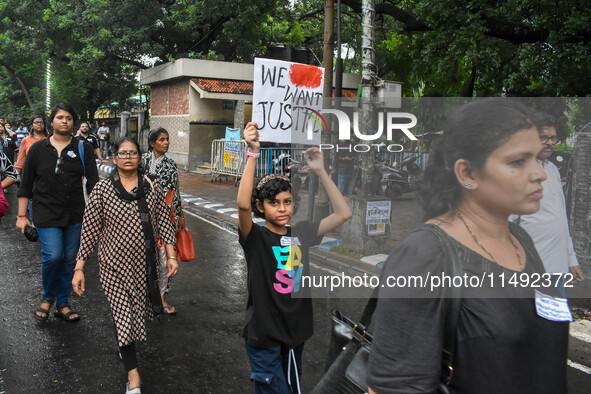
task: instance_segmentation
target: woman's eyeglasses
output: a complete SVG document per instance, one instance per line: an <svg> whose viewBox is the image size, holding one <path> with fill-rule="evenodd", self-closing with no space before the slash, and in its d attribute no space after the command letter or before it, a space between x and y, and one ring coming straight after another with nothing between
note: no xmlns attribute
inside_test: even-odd
<svg viewBox="0 0 591 394"><path fill-rule="evenodd" d="M61 167L63 163L64 159L63 157L59 157L56 163L56 166L54 171L56 175L62 174L63 172L63 170L61 168Z"/></svg>
<svg viewBox="0 0 591 394"><path fill-rule="evenodd" d="M116 153L118 158L137 158L139 154L139 152L137 151L119 151Z"/></svg>
<svg viewBox="0 0 591 394"><path fill-rule="evenodd" d="M33 124L38 125L42 125L45 123L41 121L36 121L34 122L33 123Z"/></svg>

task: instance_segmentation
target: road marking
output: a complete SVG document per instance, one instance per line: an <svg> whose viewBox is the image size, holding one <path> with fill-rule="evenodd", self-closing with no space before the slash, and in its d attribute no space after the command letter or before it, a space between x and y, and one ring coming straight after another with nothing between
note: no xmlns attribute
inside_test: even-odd
<svg viewBox="0 0 591 394"><path fill-rule="evenodd" d="M234 213L238 212L237 208L231 208L228 207L220 209L217 210L218 212L226 214L230 212Z"/></svg>
<svg viewBox="0 0 591 394"><path fill-rule="evenodd" d="M581 364L574 362L570 360L567 360L567 365L573 368L581 371L587 374L590 374L591 376L591 368Z"/></svg>
<svg viewBox="0 0 591 394"><path fill-rule="evenodd" d="M209 224L222 230L226 231L231 234L235 235L238 233L237 232L229 230L229 229L219 225L194 213L189 211L186 211L184 212L199 219Z"/></svg>
<svg viewBox="0 0 591 394"><path fill-rule="evenodd" d="M223 205L224 204L215 203L211 203L203 206L208 209L217 210L214 208L222 207Z"/></svg>
<svg viewBox="0 0 591 394"><path fill-rule="evenodd" d="M588 334L584 333L580 331L571 329L570 334L573 337L579 340L584 341L588 343L591 343L591 336Z"/></svg>
<svg viewBox="0 0 591 394"><path fill-rule="evenodd" d="M591 321L582 320L578 320L570 324L570 335L575 338L579 340L584 341L591 344Z"/></svg>

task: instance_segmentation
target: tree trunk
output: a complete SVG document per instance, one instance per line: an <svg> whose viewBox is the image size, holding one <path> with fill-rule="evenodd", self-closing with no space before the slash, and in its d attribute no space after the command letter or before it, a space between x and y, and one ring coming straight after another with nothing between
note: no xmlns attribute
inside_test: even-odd
<svg viewBox="0 0 591 394"><path fill-rule="evenodd" d="M27 103L29 107L32 111L36 111L35 110L34 104L30 96L29 90L25 84L12 67L2 60L0 60L0 65L3 66L16 81L19 85L27 101Z"/></svg>

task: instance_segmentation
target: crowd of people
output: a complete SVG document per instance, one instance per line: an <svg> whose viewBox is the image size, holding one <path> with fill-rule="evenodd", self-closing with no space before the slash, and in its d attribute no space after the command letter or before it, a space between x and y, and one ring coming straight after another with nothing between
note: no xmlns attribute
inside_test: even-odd
<svg viewBox="0 0 591 394"><path fill-rule="evenodd" d="M372 348L366 373L369 393L436 392L443 386L452 393L565 392L569 320L564 309L566 273L571 274L570 283L584 280L569 234L565 203L557 170L547 160L557 141L555 121L508 100L490 99L467 104L452 112L428 163L420 195L425 214L425 224L405 237L390 253L381 278L442 274L450 264L459 264L461 272L491 280L479 287L462 287L453 333L446 333L451 308L450 295L443 290L434 297L403 296L387 287L379 288ZM104 142L105 124L95 137L88 122L82 122L75 138L76 111L67 104L56 104L49 117L50 136L42 116L34 117L27 136L21 139L15 171L10 156L19 148L19 139L10 135L5 123L0 127L3 188L15 182L19 173L17 229L35 226L41 239L43 292L34 319L46 321L55 302L55 316L71 323L81 318L68 302L72 290L79 296L85 292L85 264L98 245L100 280L114 318L117 345L127 373L126 393L141 393L135 343L146 340L146 320L160 313L175 314L178 310L165 300L172 279L179 271L175 246L176 229L185 226L176 163L167 156L171 136L163 127L150 131L148 152L142 154L137 140L122 137L111 147L115 169L107 179L99 180L95 159L107 158ZM256 393L300 393L304 344L313 334L312 298L298 280L310 274L309 249L321 242L322 236L345 223L353 215L343 194L352 193L351 157L342 156L343 173L336 186L325 169L323 154L316 146L305 151L306 163L322 183L332 206L332 214L317 221L290 224L295 211L289 177L273 174L254 179L260 145L257 123L249 122L243 133L249 150L237 195L239 243L244 250L248 295L243 335ZM555 310L543 309L532 285L493 289L493 278L515 274L540 275L553 274L542 298L557 300ZM453 376L442 370L444 340L453 336ZM7 205L0 188L0 217L5 213ZM254 225L253 215L264 219L264 226ZM444 236L435 236L434 227Z"/></svg>
<svg viewBox="0 0 591 394"><path fill-rule="evenodd" d="M145 320L163 312L175 315L176 309L165 301L164 294L168 291L170 280L178 271L175 247L175 232L178 225L185 226L181 207L176 164L166 156L169 144L168 132L163 129L154 130L149 137L151 151L142 157L138 143L130 138L122 138L110 147L108 126L97 127L100 137L94 133L88 121L78 122L78 115L72 106L60 102L51 111L47 124L43 115L33 117L26 136L20 140L20 152L16 134L11 134L5 123L0 123L0 162L3 179L0 197L0 217L5 215L8 205L2 190L20 179L16 228L24 233L34 228L41 242L42 263L41 278L43 288L40 304L32 316L40 322L48 321L53 303L56 317L68 322L77 322L82 316L69 303L71 292L82 295L85 289L84 265L98 243L100 279L112 312L120 354L128 374L126 393L141 393L134 342L146 339ZM110 156L112 151L115 169L107 179L99 181L97 161ZM18 156L14 169L15 152Z"/></svg>

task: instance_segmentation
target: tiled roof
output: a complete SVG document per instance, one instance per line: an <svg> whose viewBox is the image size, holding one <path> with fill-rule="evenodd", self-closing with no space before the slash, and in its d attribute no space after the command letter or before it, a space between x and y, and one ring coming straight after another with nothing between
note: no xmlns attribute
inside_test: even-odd
<svg viewBox="0 0 591 394"><path fill-rule="evenodd" d="M246 81L232 80L217 79L203 78L193 78L192 81L201 89L208 92L215 93L227 93L251 95L253 94L253 82Z"/></svg>
<svg viewBox="0 0 591 394"><path fill-rule="evenodd" d="M193 78L192 80L201 90L213 93L227 93L251 95L253 94L253 82L249 81L202 78ZM353 89L342 89L342 96L348 98L356 98L357 94L357 90ZM334 88L333 90L333 97L334 95Z"/></svg>
<svg viewBox="0 0 591 394"><path fill-rule="evenodd" d="M358 91L354 89L349 89L343 88L342 91L342 97L349 99L349 100L346 101L355 101L355 100L357 97ZM333 90L333 96L334 98L335 91L334 87Z"/></svg>

